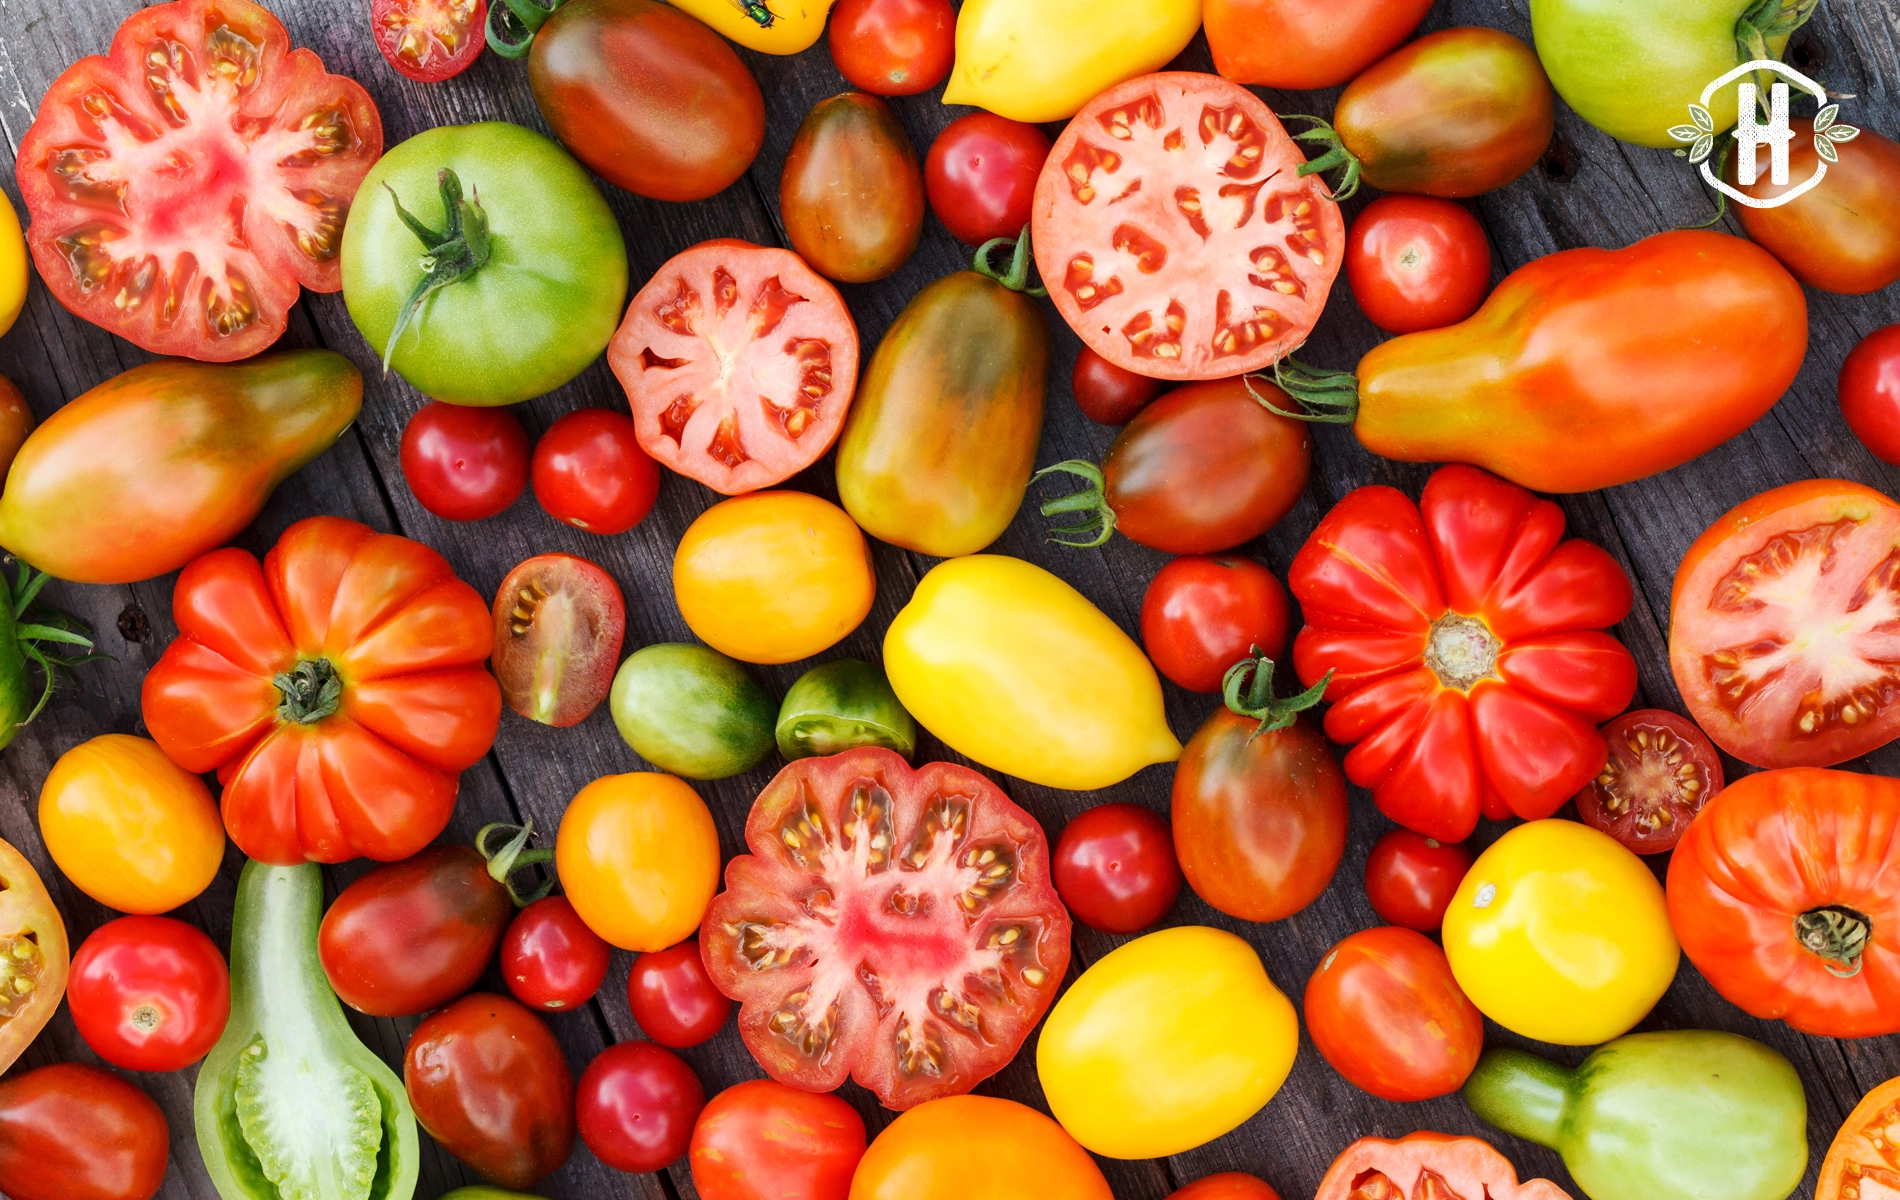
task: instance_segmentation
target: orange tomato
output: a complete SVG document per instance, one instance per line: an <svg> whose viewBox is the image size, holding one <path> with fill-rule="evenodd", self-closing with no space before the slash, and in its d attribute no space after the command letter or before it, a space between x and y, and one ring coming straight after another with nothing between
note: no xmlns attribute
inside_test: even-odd
<svg viewBox="0 0 1900 1200"><path fill-rule="evenodd" d="M904 1113L881 1132L861 1160L851 1185L849 1200L961 1200L981 1196L1033 1197L1037 1200L1114 1200L1106 1181L1090 1156L1053 1119L1017 1102L988 1096L966 1095L933 1100Z"/></svg>
<svg viewBox="0 0 1900 1200"><path fill-rule="evenodd" d="M1900 1180L1900 1162L1896 1158L1896 1146L1900 1146L1900 1076L1880 1084L1866 1094L1839 1129L1823 1161L1814 1200L1873 1200L1873 1194L1863 1185L1863 1180L1875 1180L1877 1194L1891 1194Z"/></svg>
<svg viewBox="0 0 1900 1200"><path fill-rule="evenodd" d="M659 951L683 941L696 930L718 886L720 858L717 830L705 804L689 785L669 774L638 772L600 778L579 791L564 813L557 836L556 868L566 894L585 924L612 945L635 952Z"/></svg>

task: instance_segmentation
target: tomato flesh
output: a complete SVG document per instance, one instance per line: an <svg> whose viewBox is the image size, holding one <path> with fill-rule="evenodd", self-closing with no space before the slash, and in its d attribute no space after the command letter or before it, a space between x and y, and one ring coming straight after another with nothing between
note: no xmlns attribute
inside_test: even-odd
<svg viewBox="0 0 1900 1200"><path fill-rule="evenodd" d="M408 78L422 82L437 82L461 73L474 63L485 43L487 0L374 0L370 18L378 47L389 65Z"/></svg>
<svg viewBox="0 0 1900 1200"><path fill-rule="evenodd" d="M496 626L492 663L506 703L521 716L558 728L578 724L607 698L619 660L625 629L625 605L613 578L587 559L564 554L537 555L513 568L498 590L492 611Z"/></svg>
<svg viewBox="0 0 1900 1200"><path fill-rule="evenodd" d="M1673 849L1698 811L1724 786L1721 763L1710 740L1687 719L1663 710L1642 710L1621 716L1602 729L1610 754L1602 772L1575 797L1583 822L1606 833L1637 854L1661 854Z"/></svg>
<svg viewBox="0 0 1900 1200"><path fill-rule="evenodd" d="M0 839L0 1073L10 1067L57 1011L66 988L69 966L69 946L63 920L34 868L13 846Z"/></svg>

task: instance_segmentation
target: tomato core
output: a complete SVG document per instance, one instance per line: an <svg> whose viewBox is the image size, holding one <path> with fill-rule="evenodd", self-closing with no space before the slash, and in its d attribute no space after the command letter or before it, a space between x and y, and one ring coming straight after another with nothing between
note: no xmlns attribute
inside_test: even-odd
<svg viewBox="0 0 1900 1200"><path fill-rule="evenodd" d="M300 660L291 671L279 673L272 679L282 698L276 712L281 720L300 724L315 724L334 714L340 705L342 690L342 679L334 664L326 658Z"/></svg>
<svg viewBox="0 0 1900 1200"><path fill-rule="evenodd" d="M1864 951L1871 940L1873 920L1867 915L1842 905L1831 905L1803 912L1795 918L1794 926L1797 938L1804 948L1820 957L1829 973L1839 978L1854 978L1862 969Z"/></svg>
<svg viewBox="0 0 1900 1200"><path fill-rule="evenodd" d="M1425 662L1443 686L1467 693L1481 680L1498 678L1496 665L1503 643L1481 618L1448 611L1433 623L1428 638Z"/></svg>
<svg viewBox="0 0 1900 1200"><path fill-rule="evenodd" d="M0 939L0 1026L33 1000L44 965L44 957L33 935L21 935Z"/></svg>

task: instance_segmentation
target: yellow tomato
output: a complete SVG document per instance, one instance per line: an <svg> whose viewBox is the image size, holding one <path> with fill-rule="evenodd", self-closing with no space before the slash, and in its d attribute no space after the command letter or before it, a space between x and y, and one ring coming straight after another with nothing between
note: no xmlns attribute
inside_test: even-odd
<svg viewBox="0 0 1900 1200"><path fill-rule="evenodd" d="M0 334L7 332L15 323L22 310L28 286L28 264L22 229L15 210L4 193L0 193Z"/></svg>
<svg viewBox="0 0 1900 1200"><path fill-rule="evenodd" d="M962 1095L929 1101L900 1115L876 1137L860 1161L850 1185L849 1200L969 1200L976 1197L1021 1198L1028 1200L1113 1200L1113 1195L1096 1163L1061 1127L1039 1112L1014 1101L982 1095Z"/></svg>
<svg viewBox="0 0 1900 1200"><path fill-rule="evenodd" d="M957 22L955 64L942 102L979 106L1015 121L1038 123L1067 119L1105 89L1124 80L1160 69L1183 51L1201 26L1202 0L964 0Z"/></svg>
<svg viewBox="0 0 1900 1200"><path fill-rule="evenodd" d="M674 6L694 16L734 42L754 50L777 55L794 55L812 46L824 30L827 14L836 0L669 0Z"/></svg>
<svg viewBox="0 0 1900 1200"><path fill-rule="evenodd" d="M1443 924L1443 944L1458 985L1485 1016L1522 1036L1563 1045L1597 1045L1619 1036L1641 1021L1667 989L1677 972L1680 950L1668 919L1663 888L1641 859L1609 836L1573 821L1548 818L1512 828L1477 859L1453 898Z"/></svg>
<svg viewBox="0 0 1900 1200"><path fill-rule="evenodd" d="M688 626L702 641L734 659L761 664L791 663L825 651L855 629L870 611L877 583L865 537L845 511L819 497L793 491L769 491L726 500L703 513L684 534L674 557L673 582L679 609Z"/></svg>
<svg viewBox="0 0 1900 1200"><path fill-rule="evenodd" d="M47 777L41 791L38 818L43 839L54 862L80 890L107 907L123 913L149 915L169 912L199 895L212 882L223 860L225 836L217 806L202 780L172 763L152 740L115 733L97 737L64 753Z"/></svg>
<svg viewBox="0 0 1900 1200"><path fill-rule="evenodd" d="M888 631L883 645L887 675L902 705L929 731L958 752L986 766L1044 786L1088 790L1111 786L1147 765L1178 760L1183 748L1167 726L1158 677L1140 649L1108 618L1066 582L1032 564L1004 556L973 555L944 562L929 571Z"/></svg>
<svg viewBox="0 0 1900 1200"><path fill-rule="evenodd" d="M1259 1111L1281 1087L1292 1068L1298 1045L1298 1023L1292 1003L1273 985L1253 947L1235 935L1213 928L1190 926L1163 930L1122 945L1089 968L1053 1007L1036 1049L1038 1074L1052 1112L1078 1143L1100 1155L1126 1159L1162 1157L1192 1149L1231 1131Z"/></svg>
<svg viewBox="0 0 1900 1200"><path fill-rule="evenodd" d="M610 944L635 952L659 951L685 940L697 929L719 883L720 852L716 827L706 805L689 785L672 776L649 771L603 777L584 787L567 807L558 830L555 863L562 888L583 922Z"/></svg>

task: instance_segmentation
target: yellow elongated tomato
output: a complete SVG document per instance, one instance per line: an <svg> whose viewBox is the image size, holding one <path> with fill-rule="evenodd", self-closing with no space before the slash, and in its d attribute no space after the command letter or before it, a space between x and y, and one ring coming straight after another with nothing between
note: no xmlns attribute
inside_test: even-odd
<svg viewBox="0 0 1900 1200"><path fill-rule="evenodd" d="M942 102L979 106L1015 121L1038 123L1067 119L1098 94L1119 82L1158 70L1181 53L1201 26L1202 0L964 0L957 22L955 65Z"/></svg>
<svg viewBox="0 0 1900 1200"><path fill-rule="evenodd" d="M923 579L884 637L885 670L902 705L929 731L958 752L986 766L1041 785L1076 790L1106 788L1150 764L1177 761L1183 748L1166 724L1159 681L1151 664L1122 630L1066 582L1032 564L1004 556L974 555L938 564Z"/></svg>
<svg viewBox="0 0 1900 1200"><path fill-rule="evenodd" d="M1160 1157L1193 1149L1231 1131L1259 1111L1281 1087L1290 1072L1298 1046L1298 1024L1292 1003L1272 984L1254 948L1236 935L1204 926L1165 929L1124 944L1087 969L1052 1010L1039 1037L1037 1071L1052 1113L1085 1148L1107 1157L1129 1159Z"/></svg>
<svg viewBox="0 0 1900 1200"><path fill-rule="evenodd" d="M696 17L729 39L750 49L777 55L797 54L812 46L824 30L827 15L836 0L669 0L678 8Z"/></svg>
<svg viewBox="0 0 1900 1200"><path fill-rule="evenodd" d="M637 772L600 778L579 791L564 813L557 836L555 863L565 893L585 924L610 944L635 952L658 951L681 942L696 930L718 886L720 857L716 827L704 802L691 787L676 777L654 772Z"/></svg>
<svg viewBox="0 0 1900 1200"><path fill-rule="evenodd" d="M218 808L202 780L172 763L152 740L128 735L99 736L64 753L48 775L41 790L38 818L43 839L55 863L81 891L108 907L129 914L149 915L167 912L200 895L215 877L224 855L225 835Z"/></svg>
<svg viewBox="0 0 1900 1200"><path fill-rule="evenodd" d="M981 1095L963 1095L932 1100L902 1113L874 1139L854 1173L848 1200L969 1200L976 1197L1028 1197L1037 1200L1113 1200L1112 1192L1094 1161L1059 1125L1034 1109L1010 1100Z"/></svg>
<svg viewBox="0 0 1900 1200"><path fill-rule="evenodd" d="M703 513L684 533L675 555L673 573L675 595L685 623L708 645L737 660L763 664L795 662L826 650L855 629L870 611L877 587L868 542L845 511L819 497L792 491L771 491L726 500Z"/></svg>
<svg viewBox="0 0 1900 1200"><path fill-rule="evenodd" d="M1620 1036L1642 1020L1669 987L1680 961L1680 948L1668 919L1663 888L1640 858L1607 835L1573 821L1546 818L1511 829L1479 857L1456 892L1444 920L1443 942L1456 982L1484 1015L1525 1037L1563 1045L1596 1045Z"/></svg>
<svg viewBox="0 0 1900 1200"><path fill-rule="evenodd" d="M0 334L7 332L13 325L22 311L28 285L27 257L22 229L16 212L8 198L0 192Z"/></svg>

